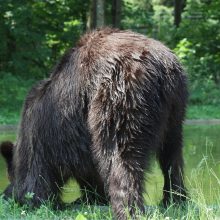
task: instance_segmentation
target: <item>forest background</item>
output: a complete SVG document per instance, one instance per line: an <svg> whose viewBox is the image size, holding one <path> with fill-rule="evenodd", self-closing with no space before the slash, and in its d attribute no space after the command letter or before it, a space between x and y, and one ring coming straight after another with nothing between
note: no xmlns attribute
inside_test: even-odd
<svg viewBox="0 0 220 220"><path fill-rule="evenodd" d="M169 47L178 55L188 74L189 78L189 86L190 94L187 118L220 118L220 13L220 0L27 0L0 0L0 120L0 124L18 124L20 112L24 98L30 88L35 82L48 76L54 66L68 48L73 47L81 35L85 32L92 29L103 26L107 26L116 27L122 29L130 29L161 41Z"/></svg>

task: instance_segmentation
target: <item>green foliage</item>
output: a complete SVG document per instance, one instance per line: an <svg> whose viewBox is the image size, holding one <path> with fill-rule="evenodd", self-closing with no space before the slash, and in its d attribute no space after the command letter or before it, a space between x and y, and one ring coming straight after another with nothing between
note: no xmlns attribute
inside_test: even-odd
<svg viewBox="0 0 220 220"><path fill-rule="evenodd" d="M20 105L23 102L24 96L25 95L27 91L27 87L31 85L32 84L32 80L26 81L18 77L14 77L11 73L3 73L0 77L0 86L2 90L0 94L0 106L10 106L9 109L10 110L14 110L17 108L16 105ZM13 105L9 105L12 103L13 103Z"/></svg>
<svg viewBox="0 0 220 220"><path fill-rule="evenodd" d="M173 25L173 9L172 7L168 7L164 5L154 3L153 7L154 13L152 17L153 25L154 28L153 37L157 37L156 38L170 46L174 46L174 41L173 43L175 34L175 29ZM167 32L169 29L169 34L167 34Z"/></svg>
<svg viewBox="0 0 220 220"><path fill-rule="evenodd" d="M34 194L35 193L31 193L29 192L25 195L25 199L30 200L33 198Z"/></svg>
<svg viewBox="0 0 220 220"><path fill-rule="evenodd" d="M18 123L19 113L25 96L27 91L34 82L47 76L52 67L66 50L73 46L85 28L86 10L88 7L89 0L82 1L80 0L33 0L27 1L21 0L15 1L9 0L1 1L0 8L0 36L1 40L0 49L0 86L1 90L0 95L0 123Z"/></svg>
<svg viewBox="0 0 220 220"><path fill-rule="evenodd" d="M153 26L152 20L153 10L152 3L151 5L152 0L141 0L143 1L135 0L124 0L124 6L122 12L123 12L122 21L122 27L125 29L132 29L137 31L142 32L145 34L148 34L152 33L152 24ZM146 32L147 29L147 33Z"/></svg>
<svg viewBox="0 0 220 220"><path fill-rule="evenodd" d="M174 49L174 50L179 57L189 76L190 88L190 104L197 105L216 105L220 106L220 26L220 14L219 10L220 6L220 1L216 0L209 1L195 0L188 0L182 16L182 22L179 28L175 28L173 24L173 5L170 1L156 0L151 1L153 13L150 17L151 25L152 28L146 33L150 36L155 37Z"/></svg>
<svg viewBox="0 0 220 220"><path fill-rule="evenodd" d="M24 98L29 88L30 88L34 81L30 79L29 80L25 80L18 76L16 77L11 74L12 73L1 72L0 79L0 86L1 90L0 95L0 124L13 124L18 122L19 114L19 113L21 109Z"/></svg>
<svg viewBox="0 0 220 220"><path fill-rule="evenodd" d="M2 60L0 67L0 72L3 71L10 72L14 75L18 75L24 78L36 78L38 79L46 76L48 71L66 49L73 46L85 27L84 18L86 13L84 8L87 7L88 1L83 1L83 4L78 0L73 1L57 0L38 1L34 0L28 1L21 0L17 1L6 0L1 3L0 8L0 18L1 24L0 28L1 38L0 53Z"/></svg>
<svg viewBox="0 0 220 220"><path fill-rule="evenodd" d="M180 58L180 60L186 64L188 62L189 62L195 53L195 51L192 47L192 43L190 42L185 38L181 39L183 40L180 40L178 44L177 44L175 49L174 50L179 58Z"/></svg>
<svg viewBox="0 0 220 220"><path fill-rule="evenodd" d="M190 100L192 104L220 104L220 65L220 14L219 10L220 6L220 1L216 0L211 1L193 0L188 0L187 5L183 14L183 19L179 29L177 31L177 37L180 39L175 49L176 53L177 53L186 67L190 78L191 99Z"/></svg>

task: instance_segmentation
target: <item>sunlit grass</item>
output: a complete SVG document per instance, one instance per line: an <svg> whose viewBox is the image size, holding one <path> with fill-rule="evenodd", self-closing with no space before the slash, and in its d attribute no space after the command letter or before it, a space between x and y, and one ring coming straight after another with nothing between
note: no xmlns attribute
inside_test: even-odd
<svg viewBox="0 0 220 220"><path fill-rule="evenodd" d="M185 219L187 220L196 219L207 220L205 219L214 220L220 218L220 180L217 175L213 170L206 167L206 170L208 170L208 175L213 176L216 180L218 184L216 187L212 188L210 184L209 198L207 198L207 194L204 193L204 183L202 177L201 179L202 166L199 166L195 169L193 169L189 177L186 178L187 185L189 190L189 199L186 203L181 206L177 206L174 204L172 204L166 209L158 205L146 206L146 213L138 216L138 219L150 219L154 220L163 219L169 220L174 219ZM103 207L97 206L88 206L83 204L79 206L68 205L65 209L57 211L53 210L51 203L46 203L42 205L39 209L31 210L26 206L21 207L16 204L13 200L5 201L0 196L0 219L72 219L81 220L92 219L97 220L108 219L112 219L112 215L111 208L107 206ZM201 164L205 163L205 167L209 165L205 162L201 161ZM211 205L210 201L214 202Z"/></svg>

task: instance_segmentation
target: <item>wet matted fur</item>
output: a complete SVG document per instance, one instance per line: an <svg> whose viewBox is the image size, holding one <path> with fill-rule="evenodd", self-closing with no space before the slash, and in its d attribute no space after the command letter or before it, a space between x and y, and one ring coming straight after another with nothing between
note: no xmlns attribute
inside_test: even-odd
<svg viewBox="0 0 220 220"><path fill-rule="evenodd" d="M20 127L13 154L13 177L10 185L5 192L6 196L10 197L13 188L16 200L20 203L26 203L25 195L29 192L34 193L33 199L28 202L35 206L39 205L42 201L52 198L59 203L60 188L71 177L75 177L81 188L87 190L87 194L82 196L82 201L105 203L109 201L118 219L126 219L126 206L132 216L135 211L136 207L143 211L143 194L144 172L148 169L151 155L156 154L164 176L164 196L163 201L166 205L172 197L173 201L177 202L185 199L185 190L183 182L182 130L187 98L186 76L175 55L160 42L130 31L123 31L107 28L89 33L82 37L75 48L70 49L63 57L49 77L32 88L25 100ZM170 190L175 192L171 197Z"/></svg>

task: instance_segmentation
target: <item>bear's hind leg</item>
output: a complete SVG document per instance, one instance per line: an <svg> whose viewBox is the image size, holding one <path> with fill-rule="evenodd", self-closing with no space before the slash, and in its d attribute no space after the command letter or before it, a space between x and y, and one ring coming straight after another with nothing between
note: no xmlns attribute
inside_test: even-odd
<svg viewBox="0 0 220 220"><path fill-rule="evenodd" d="M164 176L163 199L163 203L165 206L172 202L177 203L181 202L186 200L186 190L183 181L183 167L184 161L183 163L182 146L182 120L170 120L169 123L168 129L166 132L164 141L161 148L159 149L158 156L160 166L162 170Z"/></svg>
<svg viewBox="0 0 220 220"><path fill-rule="evenodd" d="M140 134L134 134L133 138L128 137L127 130L122 128L120 132L116 132L105 134L105 132L112 129L110 124L108 128L102 129L103 133L98 133L98 127L90 127L96 129L96 132L94 131L92 151L94 159L97 163L100 174L104 183L105 189L108 194L113 211L117 219L124 220L129 218L129 216L135 217L136 213L144 211L143 198L143 193L144 171L147 165L148 157L148 151L145 147L145 141L141 141L146 139Z"/></svg>

